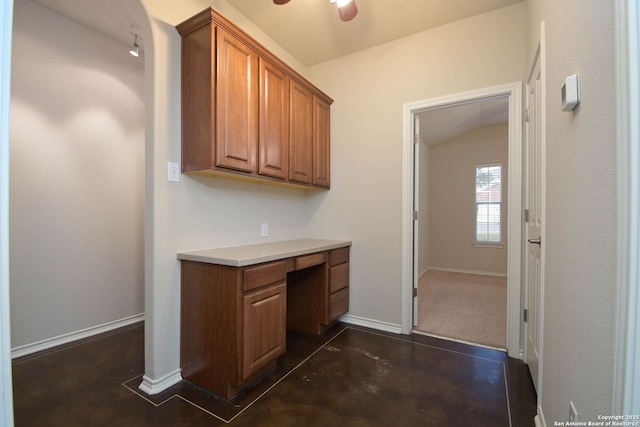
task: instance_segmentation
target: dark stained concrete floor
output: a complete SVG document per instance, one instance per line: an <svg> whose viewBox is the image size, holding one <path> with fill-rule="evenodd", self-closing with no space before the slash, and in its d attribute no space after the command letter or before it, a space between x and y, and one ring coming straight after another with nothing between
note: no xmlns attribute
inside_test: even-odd
<svg viewBox="0 0 640 427"><path fill-rule="evenodd" d="M142 323L112 332L14 360L13 364L15 421L17 426L279 426L534 426L536 399L527 366L502 352L418 335L406 336L389 334L341 324L319 337L288 330L286 355L253 386L229 402L184 381L157 395L149 396L138 390L144 368L144 333Z"/></svg>

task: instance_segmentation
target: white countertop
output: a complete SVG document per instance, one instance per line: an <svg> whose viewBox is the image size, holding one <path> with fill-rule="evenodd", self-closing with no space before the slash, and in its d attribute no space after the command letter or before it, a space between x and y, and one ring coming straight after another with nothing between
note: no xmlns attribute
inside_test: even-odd
<svg viewBox="0 0 640 427"><path fill-rule="evenodd" d="M211 249L177 253L177 259L183 260L193 261L237 267L241 267L266 262L309 254L334 249L351 246L351 241L312 239L298 239L250 245Z"/></svg>

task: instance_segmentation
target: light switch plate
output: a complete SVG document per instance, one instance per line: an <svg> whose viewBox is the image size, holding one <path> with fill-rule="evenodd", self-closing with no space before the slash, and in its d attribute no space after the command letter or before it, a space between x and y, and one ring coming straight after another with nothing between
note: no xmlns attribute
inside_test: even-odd
<svg viewBox="0 0 640 427"><path fill-rule="evenodd" d="M168 181L171 182L180 182L180 172L179 163L169 162L168 163Z"/></svg>

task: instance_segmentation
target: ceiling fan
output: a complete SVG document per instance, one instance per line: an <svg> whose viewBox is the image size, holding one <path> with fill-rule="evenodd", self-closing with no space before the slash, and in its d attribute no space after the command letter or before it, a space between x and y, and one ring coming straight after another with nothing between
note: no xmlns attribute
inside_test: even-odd
<svg viewBox="0 0 640 427"><path fill-rule="evenodd" d="M341 20L345 22L352 20L357 15L358 11L355 0L329 0L331 4L336 3L338 7L338 12ZM272 0L277 5L282 5L287 3L291 0Z"/></svg>

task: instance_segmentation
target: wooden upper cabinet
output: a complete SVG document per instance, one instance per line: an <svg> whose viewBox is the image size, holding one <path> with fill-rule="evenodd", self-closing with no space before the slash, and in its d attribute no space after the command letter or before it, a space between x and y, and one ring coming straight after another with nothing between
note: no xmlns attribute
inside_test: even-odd
<svg viewBox="0 0 640 427"><path fill-rule="evenodd" d="M212 47L212 43L215 39L215 27L211 25L198 27L190 31L188 36L182 37L182 172L191 172L215 168L215 105L211 102L216 98L215 85L215 51Z"/></svg>
<svg viewBox="0 0 640 427"><path fill-rule="evenodd" d="M289 179L298 182L308 184L312 183L312 169L313 117L313 96L307 89L296 82L292 81L291 87L290 116L290 128Z"/></svg>
<svg viewBox="0 0 640 427"><path fill-rule="evenodd" d="M253 173L256 169L258 130L258 57L247 45L218 26L216 30L217 46L217 88L216 117L217 131L216 166L230 168Z"/></svg>
<svg viewBox="0 0 640 427"><path fill-rule="evenodd" d="M260 126L259 149L259 174L284 179L288 178L289 146L289 98L290 80L285 73L267 60L260 58L259 64L260 68Z"/></svg>
<svg viewBox="0 0 640 427"><path fill-rule="evenodd" d="M321 99L314 97L313 110L313 179L312 183L317 186L330 187L330 105Z"/></svg>
<svg viewBox="0 0 640 427"><path fill-rule="evenodd" d="M177 29L182 37L182 172L290 185L303 188L329 188L329 108L334 101L224 17L209 8L178 25Z"/></svg>

